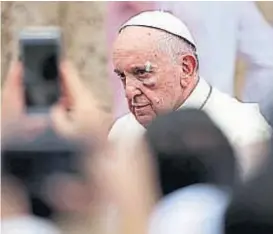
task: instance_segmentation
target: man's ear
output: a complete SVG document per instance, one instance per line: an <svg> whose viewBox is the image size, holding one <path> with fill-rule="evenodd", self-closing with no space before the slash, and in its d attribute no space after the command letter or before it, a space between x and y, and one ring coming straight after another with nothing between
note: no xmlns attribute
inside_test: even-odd
<svg viewBox="0 0 273 234"><path fill-rule="evenodd" d="M197 62L196 58L192 55L189 54L182 57L182 67L184 75L191 76L193 76L196 71L197 66Z"/></svg>
<svg viewBox="0 0 273 234"><path fill-rule="evenodd" d="M197 66L197 62L196 58L192 55L190 54L188 54L181 57L182 73L181 86L185 88L185 86L186 88L194 75L196 71Z"/></svg>

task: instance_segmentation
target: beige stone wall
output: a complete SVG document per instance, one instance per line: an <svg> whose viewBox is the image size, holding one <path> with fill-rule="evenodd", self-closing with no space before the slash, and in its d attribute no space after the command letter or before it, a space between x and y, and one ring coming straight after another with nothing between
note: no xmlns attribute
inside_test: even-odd
<svg viewBox="0 0 273 234"><path fill-rule="evenodd" d="M19 31L26 26L34 26L55 25L59 26L63 29L64 43L64 49L66 56L74 62L83 78L88 80L90 86L95 93L99 95L100 99L104 102L108 103L110 99L110 94L106 82L107 77L106 60L106 42L104 26L105 2L22 2L17 2L1 2L1 17L2 21L1 28L1 78L5 77L11 59L16 58L18 42L17 37Z"/></svg>

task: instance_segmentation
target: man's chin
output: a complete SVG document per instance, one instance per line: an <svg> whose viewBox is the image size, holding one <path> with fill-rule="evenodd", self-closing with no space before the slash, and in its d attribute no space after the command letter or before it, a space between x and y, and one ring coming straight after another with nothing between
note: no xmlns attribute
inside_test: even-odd
<svg viewBox="0 0 273 234"><path fill-rule="evenodd" d="M146 128L151 122L155 117L150 115L145 115L137 116L135 115L136 120L144 127Z"/></svg>

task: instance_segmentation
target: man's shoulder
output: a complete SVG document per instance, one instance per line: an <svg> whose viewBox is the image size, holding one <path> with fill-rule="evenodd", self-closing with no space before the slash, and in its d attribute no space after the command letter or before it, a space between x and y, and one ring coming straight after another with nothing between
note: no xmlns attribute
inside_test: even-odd
<svg viewBox="0 0 273 234"><path fill-rule="evenodd" d="M238 121L242 121L242 120L246 123L248 122L244 120L251 120L252 124L255 123L265 123L265 120L261 114L259 106L257 103L246 103L242 102L237 99L215 89L214 91L214 95L212 97L212 106L218 107L216 108L221 108L224 113L230 113L226 116L232 116L238 120Z"/></svg>
<svg viewBox="0 0 273 234"><path fill-rule="evenodd" d="M121 117L116 120L111 129L109 133L108 138L110 140L115 140L115 139L128 136L128 137L137 134L142 134L140 133L144 132L144 128L139 124L132 113L128 113Z"/></svg>
<svg viewBox="0 0 273 234"><path fill-rule="evenodd" d="M270 136L271 129L260 112L258 104L254 103L243 103L236 99L232 97L217 90L214 90L214 94L211 99L208 106L207 111L213 118L217 122L227 131L232 129L233 135L236 139L240 138L242 141L249 140L249 141L267 138Z"/></svg>
<svg viewBox="0 0 273 234"><path fill-rule="evenodd" d="M138 124L138 123L135 118L133 114L132 113L128 113L118 118L114 123L112 127L112 129L117 128L117 127L126 125L131 124L129 125L134 124Z"/></svg>

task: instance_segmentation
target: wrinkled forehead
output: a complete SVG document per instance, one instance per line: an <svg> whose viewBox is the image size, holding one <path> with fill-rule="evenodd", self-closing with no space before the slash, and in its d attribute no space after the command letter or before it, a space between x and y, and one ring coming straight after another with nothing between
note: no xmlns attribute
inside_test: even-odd
<svg viewBox="0 0 273 234"><path fill-rule="evenodd" d="M145 62L148 60L152 62L162 60L162 54L159 48L159 39L163 36L163 32L159 30L151 28L138 26L129 26L122 30L117 37L113 47L113 57L114 63L126 59L129 63L129 60L137 62Z"/></svg>
<svg viewBox="0 0 273 234"><path fill-rule="evenodd" d="M140 47L149 47L154 44L155 41L158 40L160 35L163 33L159 30L147 27L135 26L128 26L123 29L118 35L114 44L114 49L121 48Z"/></svg>

